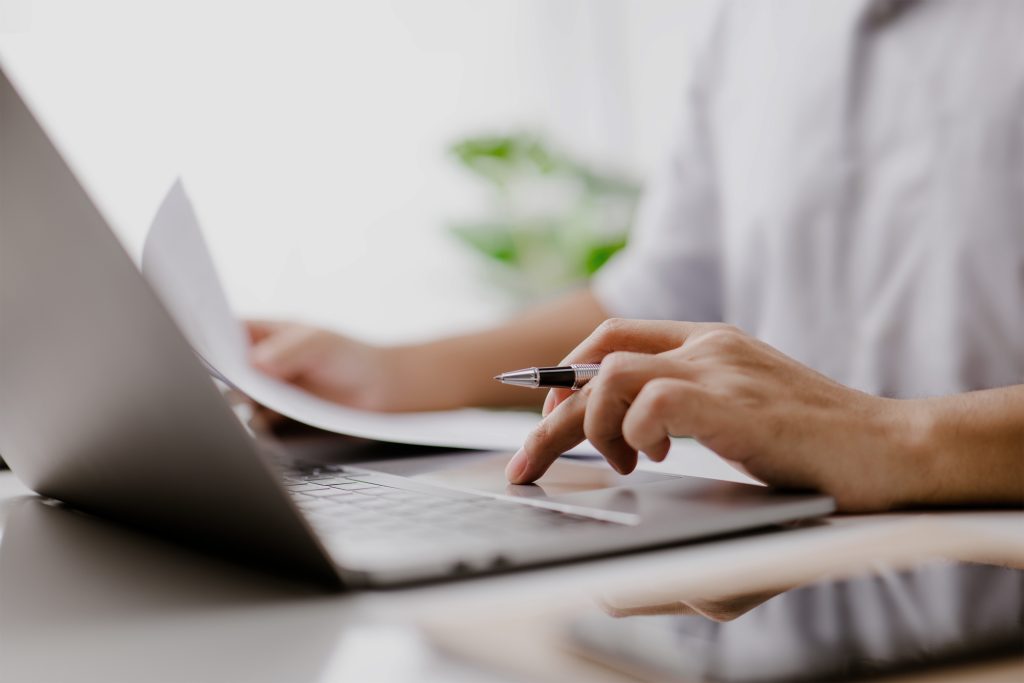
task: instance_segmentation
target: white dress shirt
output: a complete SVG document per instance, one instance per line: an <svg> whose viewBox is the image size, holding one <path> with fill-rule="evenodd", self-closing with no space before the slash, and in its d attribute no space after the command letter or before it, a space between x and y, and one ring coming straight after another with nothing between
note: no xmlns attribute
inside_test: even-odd
<svg viewBox="0 0 1024 683"><path fill-rule="evenodd" d="M609 313L625 317L730 322L840 382L874 394L905 397L936 395L1024 382L1024 3L1019 0L828 0L747 0L723 6L697 59L667 164L654 180L641 207L631 243L599 273L592 286Z"/></svg>

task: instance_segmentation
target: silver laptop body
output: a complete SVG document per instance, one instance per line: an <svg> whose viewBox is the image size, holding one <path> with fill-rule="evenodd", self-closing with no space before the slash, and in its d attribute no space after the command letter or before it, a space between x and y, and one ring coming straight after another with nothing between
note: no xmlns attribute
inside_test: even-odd
<svg viewBox="0 0 1024 683"><path fill-rule="evenodd" d="M272 569L334 585L381 585L500 570L670 544L826 514L835 507L827 496L772 491L761 487L643 472L620 478L603 465L562 462L538 486L508 487L500 475L509 454L458 452L308 468L282 468L241 422L0 66L0 451L16 474L35 491L77 508Z"/></svg>

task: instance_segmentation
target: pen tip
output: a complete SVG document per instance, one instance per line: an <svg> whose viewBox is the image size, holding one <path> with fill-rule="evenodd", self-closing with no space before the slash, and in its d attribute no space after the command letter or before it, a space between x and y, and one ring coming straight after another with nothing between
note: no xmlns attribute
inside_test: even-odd
<svg viewBox="0 0 1024 683"><path fill-rule="evenodd" d="M497 375L492 378L495 380L496 380L500 381L502 377L501 375Z"/></svg>

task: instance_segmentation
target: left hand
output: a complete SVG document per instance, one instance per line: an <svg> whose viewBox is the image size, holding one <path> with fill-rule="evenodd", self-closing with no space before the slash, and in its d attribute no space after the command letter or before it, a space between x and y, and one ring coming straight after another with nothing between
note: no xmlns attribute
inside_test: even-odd
<svg viewBox="0 0 1024 683"><path fill-rule="evenodd" d="M562 453L587 438L621 474L635 469L639 451L658 462L668 455L671 436L690 436L770 485L819 490L834 496L840 509L865 511L885 509L904 502L916 474L905 442L915 420L908 402L871 396L840 385L731 326L667 321L607 320L565 359L562 364L601 362L600 374L580 391L552 390L545 405L545 417L505 470L511 483L536 481Z"/></svg>

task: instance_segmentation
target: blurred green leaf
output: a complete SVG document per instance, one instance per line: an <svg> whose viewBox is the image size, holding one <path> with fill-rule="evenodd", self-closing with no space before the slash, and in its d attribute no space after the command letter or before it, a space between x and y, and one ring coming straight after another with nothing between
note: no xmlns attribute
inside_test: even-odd
<svg viewBox="0 0 1024 683"><path fill-rule="evenodd" d="M587 255L584 267L587 275L592 276L616 253L626 246L626 239L624 235L623 237L603 244L596 244L592 245Z"/></svg>
<svg viewBox="0 0 1024 683"><path fill-rule="evenodd" d="M561 163L537 138L526 135L514 135L512 136L487 136L466 138L451 145L451 151L463 166L493 183L500 185L514 175L523 173L546 174L555 171Z"/></svg>
<svg viewBox="0 0 1024 683"><path fill-rule="evenodd" d="M639 185L624 176L593 168L550 147L537 134L518 134L467 137L452 144L449 151L460 165L487 184L491 214L472 220L459 221L449 226L452 234L474 250L517 275L519 289L534 295L541 295L588 279L626 244L629 226L640 190Z"/></svg>
<svg viewBox="0 0 1024 683"><path fill-rule="evenodd" d="M515 264L519 254L512 233L513 227L505 224L495 223L463 223L450 225L450 231L459 239L482 254L497 261L509 264Z"/></svg>

